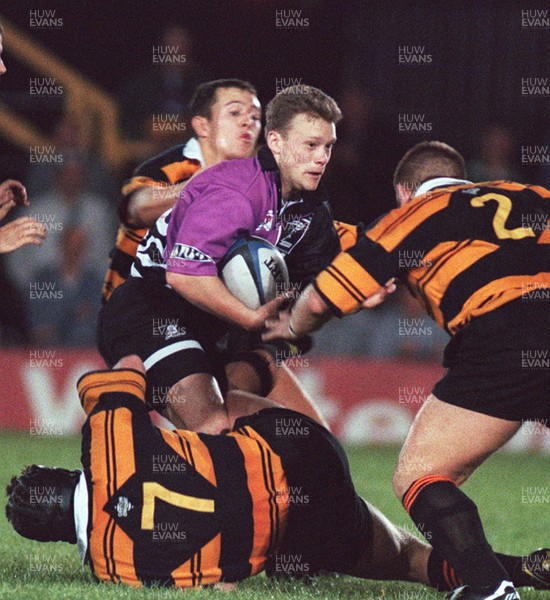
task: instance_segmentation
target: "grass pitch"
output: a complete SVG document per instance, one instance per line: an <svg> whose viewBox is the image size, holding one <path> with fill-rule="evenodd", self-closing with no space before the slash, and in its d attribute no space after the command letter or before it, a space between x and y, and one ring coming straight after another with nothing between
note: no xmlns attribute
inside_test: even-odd
<svg viewBox="0 0 550 600"><path fill-rule="evenodd" d="M13 531L1 510L0 519L0 598L23 600L109 600L117 598L167 600L180 597L205 599L216 597L256 600L283 598L290 600L311 598L385 600L423 600L445 597L420 585L391 582L366 581L347 577L318 577L308 584L297 581L272 581L261 575L241 583L236 591L224 594L214 590L188 591L160 589L133 589L94 582L88 567L81 567L76 547L62 543L43 544L22 538ZM550 544L550 456L500 454L491 458L465 486L465 490L477 503L490 541L496 550L509 553L522 554ZM77 437L41 437L1 432L0 437L0 484L4 488L13 474L18 474L23 467L34 462L50 466L79 467L80 441ZM398 448L347 448L357 490L380 508L397 524L413 532L412 523L392 493L390 482ZM523 600L549 599L550 593L524 588L520 592Z"/></svg>

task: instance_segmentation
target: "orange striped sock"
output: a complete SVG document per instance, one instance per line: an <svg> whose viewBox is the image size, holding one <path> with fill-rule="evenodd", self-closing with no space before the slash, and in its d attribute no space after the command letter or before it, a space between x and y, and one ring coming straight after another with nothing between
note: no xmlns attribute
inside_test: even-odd
<svg viewBox="0 0 550 600"><path fill-rule="evenodd" d="M438 481L448 481L454 485L453 480L448 477L440 475L427 475L413 482L407 491L404 495L402 501L405 509L410 515L410 510L421 491L429 485Z"/></svg>

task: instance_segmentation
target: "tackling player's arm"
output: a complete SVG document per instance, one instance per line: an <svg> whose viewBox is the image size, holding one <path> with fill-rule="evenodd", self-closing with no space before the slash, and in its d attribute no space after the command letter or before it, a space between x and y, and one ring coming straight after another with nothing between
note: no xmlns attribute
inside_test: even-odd
<svg viewBox="0 0 550 600"><path fill-rule="evenodd" d="M335 315L341 317L353 313L362 308L373 308L382 302L388 295L396 290L395 277L399 274L394 259L394 254L387 253L379 243L373 241L368 233L360 238L357 244L345 252L340 253L329 266L318 275L314 283L308 287L292 309L279 314L279 319L266 322L267 332L262 336L265 341L281 338L291 340L308 334L318 329Z"/></svg>
<svg viewBox="0 0 550 600"><path fill-rule="evenodd" d="M358 226L349 224L335 219L333 223L339 238L341 250L345 251L351 247L357 242L358 234Z"/></svg>
<svg viewBox="0 0 550 600"><path fill-rule="evenodd" d="M173 207L187 182L186 181L181 183L164 187L157 185L152 185L141 187L131 194L128 199L126 208L127 222L132 225L139 227L151 227L159 217L167 210Z"/></svg>
<svg viewBox="0 0 550 600"><path fill-rule="evenodd" d="M186 180L176 184L163 187L159 185L153 186L145 186L138 189L129 197L126 210L127 219L130 224L140 227L151 227L162 214L167 210L173 207L177 201L182 191L195 175L203 169L199 169Z"/></svg>
<svg viewBox="0 0 550 600"><path fill-rule="evenodd" d="M181 146L176 146L148 160L136 168L132 176L122 187L122 193L124 197L119 209L122 222L135 227L150 227L167 210L173 207L187 182L200 168L199 162L195 160L188 160L183 157Z"/></svg>

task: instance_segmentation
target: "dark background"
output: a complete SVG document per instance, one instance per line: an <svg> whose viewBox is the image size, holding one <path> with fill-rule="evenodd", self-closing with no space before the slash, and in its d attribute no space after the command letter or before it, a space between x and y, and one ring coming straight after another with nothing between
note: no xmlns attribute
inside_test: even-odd
<svg viewBox="0 0 550 600"><path fill-rule="evenodd" d="M521 9L544 9L548 3L476 2L303 1L239 0L216 1L200 0L122 2L84 1L15 2L3 0L0 5L0 19L4 16L29 33L107 91L116 94L123 80L144 65L150 66L152 46L158 44L162 28L172 22L185 25L195 37L194 54L212 77L242 77L256 84L263 105L275 94L277 78L294 78L321 88L338 99L346 86L358 86L373 102L376 144L365 155L365 169L372 160L387 162L421 139L442 139L456 146L468 159L475 155L483 129L495 120L510 126L515 138L514 160L524 179L540 179L540 171L522 166L520 146L541 144L550 138L550 98L521 96L521 77L550 77L550 29L522 27ZM25 112L40 128L50 131L57 106L33 106L28 97L29 73L15 63L6 42L4 57L9 70L0 83L0 100ZM369 219L392 205L393 195L386 167L380 167L381 184L362 198L344 200L335 205L336 217ZM0 140L0 178L25 176L28 155ZM421 113L433 125L429 135L398 134L398 114ZM30 9L53 9L65 21L61 29L28 30ZM398 63L398 47L405 45L421 45L432 58L430 65L403 65ZM276 10L302 10L301 16L309 21L308 27L285 30L275 26ZM338 185L338 170L326 181L333 191ZM119 179L128 173L116 173Z"/></svg>

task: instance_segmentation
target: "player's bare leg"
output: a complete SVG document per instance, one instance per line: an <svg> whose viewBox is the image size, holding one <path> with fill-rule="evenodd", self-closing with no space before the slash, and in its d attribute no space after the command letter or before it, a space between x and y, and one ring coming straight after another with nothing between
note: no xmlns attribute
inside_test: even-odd
<svg viewBox="0 0 550 600"><path fill-rule="evenodd" d="M425 584L440 590L451 590L457 586L456 573L446 560L439 555L432 547L390 521L376 508L366 502L372 517L372 539L366 542L367 549L361 559L346 572L350 575L370 579L411 581ZM540 567L548 555L549 550L538 550L526 556L517 556L497 554L499 561L507 566L515 586L533 586L537 589L548 589L550 585L550 574ZM526 565L530 566L535 575L527 569Z"/></svg>
<svg viewBox="0 0 550 600"><path fill-rule="evenodd" d="M393 481L395 493L401 499L413 482L426 475L437 474L449 477L456 485L460 485L492 454L513 437L522 423L496 418L442 402L432 394L428 398L416 416L401 450Z"/></svg>
<svg viewBox="0 0 550 600"><path fill-rule="evenodd" d="M445 403L431 395L417 415L402 449L394 475L393 484L395 491L418 528L425 535L429 532L430 542L439 555L448 560L456 572L458 580L470 586L479 597L514 597L515 591L509 583L510 577L495 555L485 536L476 505L458 488L483 461L511 438L520 427L520 423L496 418Z"/></svg>
<svg viewBox="0 0 550 600"><path fill-rule="evenodd" d="M228 363L225 367L225 372L227 379L228 391L239 390L255 394L260 394L261 390L261 379L255 368L249 363L249 362L242 360L244 361L235 361Z"/></svg>
<svg viewBox="0 0 550 600"><path fill-rule="evenodd" d="M258 395L238 390L233 390L228 393L226 404L231 430L234 426L235 420L241 417L250 415L267 408L282 408L279 404Z"/></svg>
<svg viewBox="0 0 550 600"><path fill-rule="evenodd" d="M430 585L428 577L428 562L432 548L408 532L396 526L375 507L365 500L372 517L372 526L373 536L371 544L357 564L351 566L347 574L358 577L370 579L414 581Z"/></svg>
<svg viewBox="0 0 550 600"><path fill-rule="evenodd" d="M280 404L284 407L302 413L318 422L325 427L330 430L327 422L316 406L313 400L303 387L296 376L285 363L275 367L276 374L275 377L275 384L268 398Z"/></svg>
<svg viewBox="0 0 550 600"><path fill-rule="evenodd" d="M182 379L171 387L167 395L167 403L164 415L178 428L204 433L213 434L223 433L229 429L229 421L222 395L216 380L212 375L204 373L195 373Z"/></svg>
<svg viewBox="0 0 550 600"><path fill-rule="evenodd" d="M284 363L276 365L271 355L267 352L260 350L254 351L261 356L269 367L274 384L267 397L285 408L299 412L315 420L328 429L328 424L316 407L314 401L304 389L298 379ZM262 384L259 374L249 362L243 361L234 361L225 366L229 390L239 390L259 395L261 394Z"/></svg>
<svg viewBox="0 0 550 600"><path fill-rule="evenodd" d="M113 366L113 370L124 369L132 369L140 372L145 375L146 371L143 362L137 355L131 355L122 358Z"/></svg>

